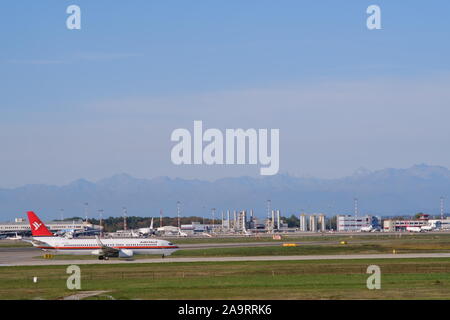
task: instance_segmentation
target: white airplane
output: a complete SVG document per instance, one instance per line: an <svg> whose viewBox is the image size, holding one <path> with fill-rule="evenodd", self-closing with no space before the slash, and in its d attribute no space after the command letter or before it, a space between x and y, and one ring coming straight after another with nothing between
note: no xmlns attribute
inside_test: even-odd
<svg viewBox="0 0 450 320"><path fill-rule="evenodd" d="M431 225L423 225L425 226L417 227L407 227L406 230L410 232L427 232L432 231L438 228L435 227L437 226Z"/></svg>
<svg viewBox="0 0 450 320"><path fill-rule="evenodd" d="M421 228L423 227L406 227L406 231L413 232L421 232L426 231Z"/></svg>
<svg viewBox="0 0 450 320"><path fill-rule="evenodd" d="M187 233L183 232L180 230L179 229L178 236L183 237L187 237L188 236Z"/></svg>
<svg viewBox="0 0 450 320"><path fill-rule="evenodd" d="M27 213L32 233L33 240L32 243L34 246L43 250L57 254L90 255L98 256L99 260L107 260L111 257L126 258L130 258L137 254L158 254L164 256L169 255L178 250L177 246L165 240L153 239L118 238L114 239L99 239L96 235L96 239L69 239L62 237L53 235L33 211Z"/></svg>
<svg viewBox="0 0 450 320"><path fill-rule="evenodd" d="M140 233L137 233L132 230L131 232L131 236L134 238L138 238L142 236L141 235Z"/></svg>
<svg viewBox="0 0 450 320"><path fill-rule="evenodd" d="M175 235L177 235L179 232L179 228L174 226L164 226L162 227L158 227L156 231L160 234Z"/></svg>
<svg viewBox="0 0 450 320"><path fill-rule="evenodd" d="M59 236L64 237L70 239L74 238L75 234L76 234L76 230L72 229L64 229L66 230L61 230L56 232L56 235Z"/></svg>
<svg viewBox="0 0 450 320"><path fill-rule="evenodd" d="M4 238L7 240L22 240L23 238L24 237L20 236L16 233L15 232L15 236L9 237Z"/></svg>
<svg viewBox="0 0 450 320"><path fill-rule="evenodd" d="M372 225L368 225L370 226L361 227L360 232L375 232L380 231L380 228L378 227L373 227Z"/></svg>
<svg viewBox="0 0 450 320"><path fill-rule="evenodd" d="M75 222L73 220L72 227L73 228L70 228L62 229L56 232L56 235L61 236L65 236L67 238L73 238L77 231L74 226Z"/></svg>
<svg viewBox="0 0 450 320"><path fill-rule="evenodd" d="M434 227L436 226L430 225L424 225L426 226L422 226L421 229L424 231L432 231L438 228Z"/></svg>
<svg viewBox="0 0 450 320"><path fill-rule="evenodd" d="M180 228L173 226L163 226L165 227L161 227L156 230L159 234L165 235L178 236L186 237L188 236L186 233L182 232Z"/></svg>
<svg viewBox="0 0 450 320"><path fill-rule="evenodd" d="M151 219L151 223L149 227L150 228L141 228L137 229L138 234L142 236L146 236L154 234L156 230L154 229L153 224L153 218Z"/></svg>
<svg viewBox="0 0 450 320"><path fill-rule="evenodd" d="M371 232L373 229L372 225L368 225L370 226L362 227L361 226L360 232Z"/></svg>
<svg viewBox="0 0 450 320"><path fill-rule="evenodd" d="M100 231L100 230L92 228L85 227L81 230L78 230L74 228L67 229L63 229L56 232L56 235L65 237L69 239L82 235L90 235L101 232Z"/></svg>

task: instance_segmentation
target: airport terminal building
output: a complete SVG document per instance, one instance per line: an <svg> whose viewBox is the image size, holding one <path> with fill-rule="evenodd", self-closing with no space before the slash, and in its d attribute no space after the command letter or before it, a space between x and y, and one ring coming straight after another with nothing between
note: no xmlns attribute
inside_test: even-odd
<svg viewBox="0 0 450 320"><path fill-rule="evenodd" d="M51 232L57 232L65 230L83 231L87 230L98 229L101 227L86 222L82 220L76 220L72 221L56 221L44 222ZM14 222L0 222L0 234L12 234L16 233L21 234L31 234L31 229L29 223L26 219L20 218L16 218Z"/></svg>
<svg viewBox="0 0 450 320"><path fill-rule="evenodd" d="M397 220L387 219L389 220L384 220L383 224L383 228L385 232L392 232L405 231L409 227L422 227L428 225L428 221L424 220Z"/></svg>
<svg viewBox="0 0 450 320"><path fill-rule="evenodd" d="M380 219L378 217L370 215L361 216L349 215L337 215L337 232L356 232L361 231L361 228L365 228L371 226L375 228L379 228L379 223Z"/></svg>
<svg viewBox="0 0 450 320"><path fill-rule="evenodd" d="M408 227L422 227L429 226L437 230L450 231L450 218L448 217L445 219L429 219L429 215L424 215L418 219L410 219L404 220L390 219L384 220L383 227L384 231L391 232L406 231Z"/></svg>

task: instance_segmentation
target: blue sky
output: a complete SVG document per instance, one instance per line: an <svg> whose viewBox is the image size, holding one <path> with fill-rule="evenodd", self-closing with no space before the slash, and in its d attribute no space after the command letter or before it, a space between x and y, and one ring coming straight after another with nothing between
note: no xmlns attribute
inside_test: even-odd
<svg viewBox="0 0 450 320"><path fill-rule="evenodd" d="M194 120L203 120L206 127L224 128L279 128L281 138L280 171L298 175L309 175L332 178L347 175L362 166L372 170L387 167L405 167L422 162L450 166L450 152L446 151L450 134L449 119L450 51L450 3L446 1L258 1L254 0L210 1L134 1L130 4L120 1L7 1L0 4L0 147L2 151L0 162L1 188L31 183L63 184L78 178L94 180L124 171L139 177L170 176L207 179L240 175L258 175L259 166L210 167L200 166L175 167L170 160L170 133L178 127L191 128ZM66 8L72 4L80 5L82 12L82 31L70 31L65 28ZM366 28L366 7L377 3L382 9L382 30L370 31Z"/></svg>

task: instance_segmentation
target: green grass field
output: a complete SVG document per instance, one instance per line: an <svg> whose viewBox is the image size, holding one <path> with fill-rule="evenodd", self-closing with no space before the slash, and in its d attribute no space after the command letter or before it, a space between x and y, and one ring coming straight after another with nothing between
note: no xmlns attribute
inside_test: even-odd
<svg viewBox="0 0 450 320"><path fill-rule="evenodd" d="M190 263L95 265L82 265L82 290L105 290L109 293L90 299L104 299L108 298L123 299L240 299L248 300L255 299L450 299L450 259L392 259L394 260L298 261ZM74 294L74 291L66 289L66 266L42 266L38 267L0 267L0 299L56 299ZM381 266L381 290L368 290L365 282L369 276L366 272L367 267L373 264ZM34 276L38 277L38 283L31 282Z"/></svg>
<svg viewBox="0 0 450 320"><path fill-rule="evenodd" d="M0 240L0 248L18 247L32 247L32 244L22 241L16 241L4 240Z"/></svg>

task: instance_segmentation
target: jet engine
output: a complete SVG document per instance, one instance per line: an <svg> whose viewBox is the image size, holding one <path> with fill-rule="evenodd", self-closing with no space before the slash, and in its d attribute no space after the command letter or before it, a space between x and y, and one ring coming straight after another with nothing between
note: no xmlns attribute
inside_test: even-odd
<svg viewBox="0 0 450 320"><path fill-rule="evenodd" d="M119 251L119 258L129 258L133 257L133 251L128 249L122 249L120 250Z"/></svg>

